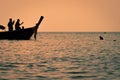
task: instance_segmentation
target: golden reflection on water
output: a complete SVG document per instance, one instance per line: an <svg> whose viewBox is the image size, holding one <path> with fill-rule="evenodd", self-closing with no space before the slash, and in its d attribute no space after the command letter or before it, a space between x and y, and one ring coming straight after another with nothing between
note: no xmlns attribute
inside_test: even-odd
<svg viewBox="0 0 120 80"><path fill-rule="evenodd" d="M103 33L95 34L87 34L81 33L83 34L69 33L58 33L60 34L52 33L49 34L45 33L40 33L42 34L38 34L38 40L36 41L32 40L26 41L20 41L12 40L14 41L4 40L0 41L2 46L0 46L0 79L12 79L10 80L16 79L21 80L19 79L28 80L75 80L73 79L80 80L78 79L85 80L100 80L105 79L114 80L119 80L119 70L120 72L119 65L119 61L120 57L119 55L120 49L119 51L120 46L117 44L120 44L120 36L112 33L111 34L106 34L105 36L107 39L103 41L100 41L97 36ZM112 39L114 38L118 39L115 43ZM107 37L111 35L112 38Z"/></svg>

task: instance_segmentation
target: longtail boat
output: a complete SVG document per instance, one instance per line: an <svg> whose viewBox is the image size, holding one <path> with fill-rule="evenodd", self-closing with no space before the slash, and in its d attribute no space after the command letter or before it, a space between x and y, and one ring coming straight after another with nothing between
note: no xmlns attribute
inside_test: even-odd
<svg viewBox="0 0 120 80"><path fill-rule="evenodd" d="M32 27L26 28L20 30L6 31L0 32L0 40L6 40L4 39L11 40L27 40L31 39L31 37L34 33L34 37L36 40L37 30L38 29L40 24L42 21L44 17L42 16L41 16L38 22L37 24L36 22L36 25Z"/></svg>

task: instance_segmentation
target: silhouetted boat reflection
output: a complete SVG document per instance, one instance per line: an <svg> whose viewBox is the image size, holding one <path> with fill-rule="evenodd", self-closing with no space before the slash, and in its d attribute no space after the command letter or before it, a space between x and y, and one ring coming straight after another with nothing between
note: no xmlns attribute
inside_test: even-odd
<svg viewBox="0 0 120 80"><path fill-rule="evenodd" d="M19 30L9 31L0 32L0 40L8 39L9 40L29 40L34 33L34 37L36 40L37 29L38 29L40 24L42 21L44 17L42 16L41 16L38 22L35 26L32 27Z"/></svg>

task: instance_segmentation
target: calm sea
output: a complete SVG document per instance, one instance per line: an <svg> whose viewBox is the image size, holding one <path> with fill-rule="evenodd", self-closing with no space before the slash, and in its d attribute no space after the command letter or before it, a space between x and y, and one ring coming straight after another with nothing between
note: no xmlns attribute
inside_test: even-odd
<svg viewBox="0 0 120 80"><path fill-rule="evenodd" d="M99 33L95 32L91 33L87 32L88 33L78 33L72 32L66 33L58 32L54 33L46 32L40 32L42 33L38 33L36 42L33 38L30 40L0 40L0 80L120 80L120 32L114 33L115 32L107 33ZM103 36L105 40L100 40L98 36Z"/></svg>

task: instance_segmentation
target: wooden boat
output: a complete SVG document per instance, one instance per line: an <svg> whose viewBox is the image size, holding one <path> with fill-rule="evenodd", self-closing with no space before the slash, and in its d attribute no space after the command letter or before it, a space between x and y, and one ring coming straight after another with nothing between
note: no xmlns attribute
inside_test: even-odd
<svg viewBox="0 0 120 80"><path fill-rule="evenodd" d="M38 22L35 26L32 27L19 30L9 31L0 32L0 40L8 39L9 40L29 40L34 33L34 37L36 40L37 30L38 29L40 24L42 21L44 17L42 16L41 16Z"/></svg>

